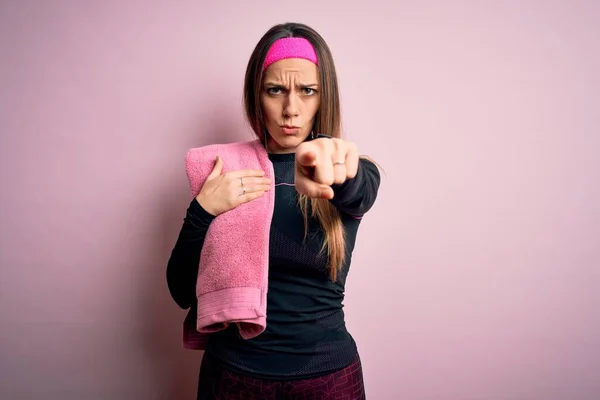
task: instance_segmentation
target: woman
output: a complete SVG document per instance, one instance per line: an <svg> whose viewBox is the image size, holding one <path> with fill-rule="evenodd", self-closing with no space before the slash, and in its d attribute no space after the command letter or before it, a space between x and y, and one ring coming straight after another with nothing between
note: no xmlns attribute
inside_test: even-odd
<svg viewBox="0 0 600 400"><path fill-rule="evenodd" d="M244 96L246 115L256 136L264 143L275 172L275 207L270 231L269 272L266 331L252 339L241 339L234 323L227 329L211 334L203 359L199 378L198 399L365 399L361 365L356 344L345 326L343 307L344 287L361 217L373 206L378 192L380 177L377 167L366 158L360 158L356 145L341 138L341 121L338 87L333 59L327 44L317 32L304 24L286 23L272 28L261 38L249 60L245 77ZM271 187L271 182L260 175L239 177L234 174L221 175L222 161L217 159L213 172L189 207L180 233L167 267L168 286L172 296L179 306L185 309L195 306L195 288L200 254L206 232L214 218L239 204L239 185L243 185L245 203L261 196Z"/></svg>

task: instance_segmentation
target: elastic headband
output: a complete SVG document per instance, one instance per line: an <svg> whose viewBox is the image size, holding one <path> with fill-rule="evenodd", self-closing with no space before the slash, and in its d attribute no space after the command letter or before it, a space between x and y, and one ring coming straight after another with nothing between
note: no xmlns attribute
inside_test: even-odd
<svg viewBox="0 0 600 400"><path fill-rule="evenodd" d="M283 59L294 58L299 58L309 60L318 66L318 60L316 52L313 46L307 39L299 37L285 37L275 41L270 48L265 59L263 67L263 71L269 66L275 62Z"/></svg>

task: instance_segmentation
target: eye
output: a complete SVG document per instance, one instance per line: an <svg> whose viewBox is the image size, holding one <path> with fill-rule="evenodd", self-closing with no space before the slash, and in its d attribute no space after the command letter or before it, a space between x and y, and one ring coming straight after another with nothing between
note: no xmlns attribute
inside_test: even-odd
<svg viewBox="0 0 600 400"><path fill-rule="evenodd" d="M282 88L280 87L269 87L271 88L267 88L267 93L273 95L281 94L282 90Z"/></svg>
<svg viewBox="0 0 600 400"><path fill-rule="evenodd" d="M316 94L316 90L313 88L309 88L307 87L302 89L304 93L305 94L310 96Z"/></svg>

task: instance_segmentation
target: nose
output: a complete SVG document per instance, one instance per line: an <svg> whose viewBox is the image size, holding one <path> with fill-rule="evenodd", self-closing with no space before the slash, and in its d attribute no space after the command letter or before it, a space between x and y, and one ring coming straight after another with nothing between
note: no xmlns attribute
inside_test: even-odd
<svg viewBox="0 0 600 400"><path fill-rule="evenodd" d="M297 117L299 114L298 101L293 93L290 93L286 96L286 100L284 106L283 112L284 116L289 117Z"/></svg>

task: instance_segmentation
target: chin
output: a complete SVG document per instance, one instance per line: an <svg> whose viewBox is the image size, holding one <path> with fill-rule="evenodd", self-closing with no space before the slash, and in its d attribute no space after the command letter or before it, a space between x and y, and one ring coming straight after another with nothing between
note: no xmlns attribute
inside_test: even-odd
<svg viewBox="0 0 600 400"><path fill-rule="evenodd" d="M302 136L292 135L288 135L284 136L279 136L273 140L278 148L284 150L282 149L290 150L290 151L294 149L298 146L305 141L306 137Z"/></svg>

